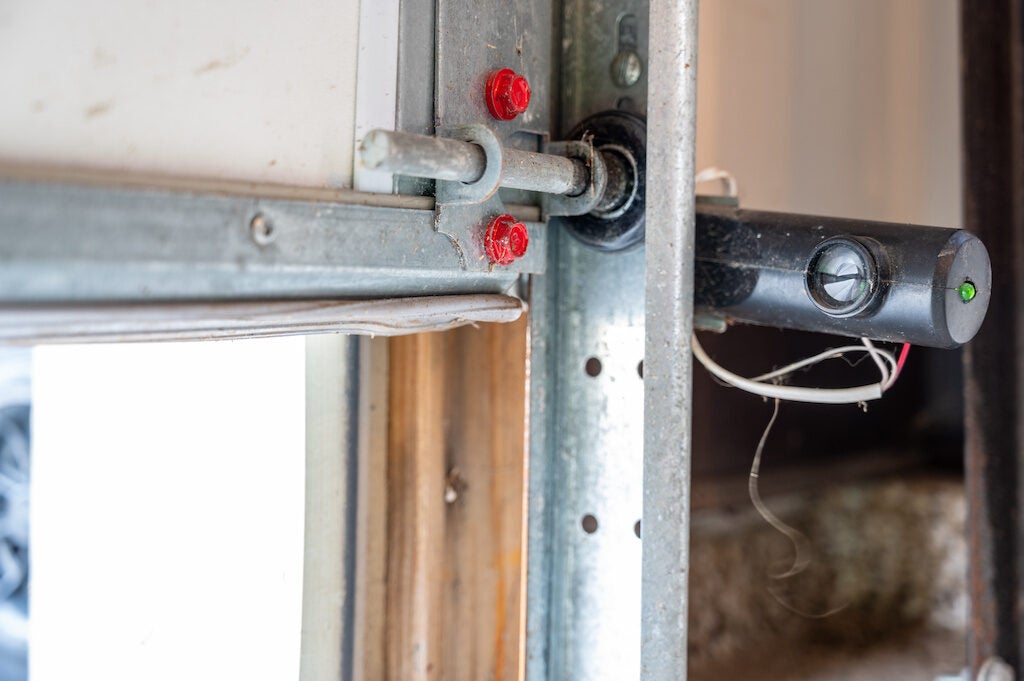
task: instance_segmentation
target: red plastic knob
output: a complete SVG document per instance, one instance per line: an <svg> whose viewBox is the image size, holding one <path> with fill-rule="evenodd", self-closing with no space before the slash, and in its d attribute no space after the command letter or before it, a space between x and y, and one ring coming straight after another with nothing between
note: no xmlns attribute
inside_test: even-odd
<svg viewBox="0 0 1024 681"><path fill-rule="evenodd" d="M485 251L492 264L507 265L526 254L529 242L529 234L525 225L516 221L511 215L505 214L495 218L489 223L484 236L484 245Z"/></svg>
<svg viewBox="0 0 1024 681"><path fill-rule="evenodd" d="M486 102L489 110L494 117L501 120L511 120L527 110L530 100L531 92L529 84L526 78L510 69L504 68L491 74L488 79L486 87Z"/></svg>

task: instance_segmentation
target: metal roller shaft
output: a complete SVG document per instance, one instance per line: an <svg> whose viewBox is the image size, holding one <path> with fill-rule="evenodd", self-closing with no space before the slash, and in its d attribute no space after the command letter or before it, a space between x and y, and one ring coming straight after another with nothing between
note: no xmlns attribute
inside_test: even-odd
<svg viewBox="0 0 1024 681"><path fill-rule="evenodd" d="M503 173L501 185L510 188L573 196L581 193L588 187L590 172L580 160L555 155L505 149L503 156Z"/></svg>
<svg viewBox="0 0 1024 681"><path fill-rule="evenodd" d="M361 145L362 161L366 168L404 175L470 183L478 180L483 176L486 165L485 151L474 143L403 132L376 130L367 134ZM505 148L503 154L501 187L572 196L582 193L589 185L590 172L582 161L566 157Z"/></svg>

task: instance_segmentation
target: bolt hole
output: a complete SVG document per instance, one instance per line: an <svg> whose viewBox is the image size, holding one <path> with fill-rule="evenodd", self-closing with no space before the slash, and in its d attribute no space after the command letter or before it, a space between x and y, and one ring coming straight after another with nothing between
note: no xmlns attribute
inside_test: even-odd
<svg viewBox="0 0 1024 681"><path fill-rule="evenodd" d="M634 533L638 539L642 537L641 530L641 521L637 520L633 527Z"/></svg>
<svg viewBox="0 0 1024 681"><path fill-rule="evenodd" d="M638 375L642 380L643 378L643 372L644 364L642 359L638 364L637 367L637 371Z"/></svg>
<svg viewBox="0 0 1024 681"><path fill-rule="evenodd" d="M597 357L589 357L585 364L585 370L588 376L592 377L596 377L602 372L602 363Z"/></svg>
<svg viewBox="0 0 1024 681"><path fill-rule="evenodd" d="M582 517L581 525L583 530L588 534L594 534L598 528L598 523L597 519L594 515L588 514Z"/></svg>

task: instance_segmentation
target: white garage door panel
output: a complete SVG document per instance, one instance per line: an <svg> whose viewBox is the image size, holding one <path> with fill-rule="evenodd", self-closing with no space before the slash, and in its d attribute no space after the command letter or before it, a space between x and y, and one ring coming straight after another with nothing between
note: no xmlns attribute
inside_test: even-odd
<svg viewBox="0 0 1024 681"><path fill-rule="evenodd" d="M315 186L351 186L359 0L0 0L0 160Z"/></svg>

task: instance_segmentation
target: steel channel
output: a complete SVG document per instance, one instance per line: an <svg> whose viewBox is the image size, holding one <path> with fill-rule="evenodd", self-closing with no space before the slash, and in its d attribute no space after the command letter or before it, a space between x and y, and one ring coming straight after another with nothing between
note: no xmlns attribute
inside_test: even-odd
<svg viewBox="0 0 1024 681"><path fill-rule="evenodd" d="M557 401L560 396L555 347L560 336L560 310L556 307L560 282L552 273L529 278L529 306L530 349L528 365L529 413L527 544L525 667L523 681L548 681L554 678L550 673L549 650L553 649L553 631L564 631L551 616L557 609L554 605L561 597L554 587L554 553L561 537L554 524L552 515L558 506L559 495L555 483L558 478L556 450L557 425L555 421ZM548 260L553 263L560 262L559 234L553 234L548 243Z"/></svg>
<svg viewBox="0 0 1024 681"><path fill-rule="evenodd" d="M644 248L618 253L600 253L584 245L561 229L550 234L549 262L559 264L544 275L531 277L531 386L526 681L633 679L639 678L641 637L640 611L641 541L633 530L642 513L643 381L637 368L644 352ZM643 34L639 47L640 59L646 59L647 0L567 0L562 6L560 101L562 135L585 117L617 107L625 96L641 111L646 108L646 80L623 90L611 82L609 67L619 51L614 36L623 17L636 18ZM588 375L585 365L592 356L602 363L598 376ZM582 526L583 515L594 515L598 528L590 534Z"/></svg>
<svg viewBox="0 0 1024 681"><path fill-rule="evenodd" d="M641 680L646 681L678 681L686 678L690 502L693 285L695 217L694 176L695 172L697 37L697 0L650 0L650 64L649 69L647 186L644 442L644 465Z"/></svg>
<svg viewBox="0 0 1024 681"><path fill-rule="evenodd" d="M396 123L397 129L409 132L431 135L435 132L434 104L436 36L435 21L435 0L399 0L399 51ZM395 187L398 194L414 194L434 196L436 184L431 179L397 176Z"/></svg>
<svg viewBox="0 0 1024 681"><path fill-rule="evenodd" d="M552 312L558 320L553 348L554 424L549 443L554 459L547 464L552 477L549 540L552 638L548 652L548 679L587 681L637 678L640 666L641 541L635 531L642 514L643 381L639 367L644 353L644 252L641 248L624 253L601 253L582 244L561 229L552 236L558 249L558 266L552 276L558 292ZM590 515L596 528L589 532L586 517Z"/></svg>
<svg viewBox="0 0 1024 681"><path fill-rule="evenodd" d="M299 678L321 678L327 676L347 681L355 678L357 629L356 609L366 596L357 590L357 564L364 554L358 516L360 464L366 457L367 438L365 413L368 409L370 340L356 336L321 336L308 338L306 346L306 511L305 542L307 559L304 563L303 596L303 624L318 633L303 638ZM326 617L334 620L331 627L324 627ZM324 513L325 507L335 513Z"/></svg>
<svg viewBox="0 0 1024 681"><path fill-rule="evenodd" d="M473 143L410 133L376 130L368 133L361 147L363 164L370 169L391 171L398 174L469 183L475 182L483 176L486 164L485 154L481 147ZM589 171L581 161L560 156L518 150L513 148L504 148L503 156L501 187L555 194L576 195L585 190L589 182Z"/></svg>
<svg viewBox="0 0 1024 681"><path fill-rule="evenodd" d="M531 251L512 265L489 272L465 271L453 242L435 231L433 211L324 202L208 195L137 189L123 189L27 182L0 182L0 304L10 304L372 298L467 293L505 293L517 287L519 273L544 271L547 231L530 222ZM271 233L257 242L251 228L257 215Z"/></svg>

